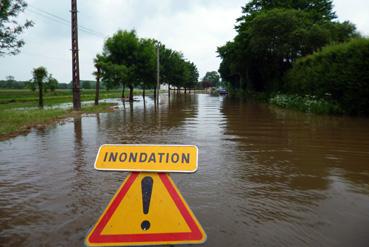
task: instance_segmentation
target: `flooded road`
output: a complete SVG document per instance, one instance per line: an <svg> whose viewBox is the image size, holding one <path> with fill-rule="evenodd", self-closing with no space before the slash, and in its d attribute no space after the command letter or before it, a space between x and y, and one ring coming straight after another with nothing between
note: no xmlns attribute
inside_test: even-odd
<svg viewBox="0 0 369 247"><path fill-rule="evenodd" d="M164 96L158 108L149 99L145 105L141 102L126 105L114 112L97 114L71 119L62 124L57 124L0 143L0 246L81 246L89 228L94 224L127 174L123 172L98 172L93 169L93 163L99 146L105 143L193 144L199 147L199 171L194 174L173 174L172 177L207 233L208 239L205 246L369 246L369 119L342 117L318 116L283 110L264 105L199 94L195 95L173 95L169 100Z"/></svg>

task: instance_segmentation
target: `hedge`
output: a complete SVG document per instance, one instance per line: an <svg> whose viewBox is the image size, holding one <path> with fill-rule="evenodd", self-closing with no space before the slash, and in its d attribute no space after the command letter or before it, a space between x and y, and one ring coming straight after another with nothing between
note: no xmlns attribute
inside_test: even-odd
<svg viewBox="0 0 369 247"><path fill-rule="evenodd" d="M369 39L355 39L348 42L339 44L326 46L320 51L306 57L300 58L294 63L292 68L287 74L285 79L288 92L298 94L303 96L308 95L315 96L320 99L331 101L340 106L347 114L362 114L369 115Z"/></svg>

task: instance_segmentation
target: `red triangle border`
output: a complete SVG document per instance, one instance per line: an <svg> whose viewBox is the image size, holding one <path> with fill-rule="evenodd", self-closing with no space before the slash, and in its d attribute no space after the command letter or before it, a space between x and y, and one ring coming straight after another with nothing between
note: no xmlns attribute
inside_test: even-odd
<svg viewBox="0 0 369 247"><path fill-rule="evenodd" d="M200 240L203 238L202 234L193 217L185 205L179 193L171 181L168 174L163 173L159 173L159 176L181 214L191 230L190 232L168 233L159 233L127 234L101 235L101 233L124 198L129 189L138 176L139 172L133 172L124 184L100 221L88 239L90 243L131 243L129 242L135 243L156 242L170 242L193 241Z"/></svg>

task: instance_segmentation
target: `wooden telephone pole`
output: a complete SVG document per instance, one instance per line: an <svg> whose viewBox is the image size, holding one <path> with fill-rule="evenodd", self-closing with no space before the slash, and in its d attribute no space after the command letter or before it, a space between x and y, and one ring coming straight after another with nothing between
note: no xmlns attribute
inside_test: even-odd
<svg viewBox="0 0 369 247"><path fill-rule="evenodd" d="M80 110L81 108L80 93L80 83L79 64L79 60L78 37L78 33L77 12L77 0L71 0L71 19L72 41L72 62L73 94L73 109L76 110Z"/></svg>

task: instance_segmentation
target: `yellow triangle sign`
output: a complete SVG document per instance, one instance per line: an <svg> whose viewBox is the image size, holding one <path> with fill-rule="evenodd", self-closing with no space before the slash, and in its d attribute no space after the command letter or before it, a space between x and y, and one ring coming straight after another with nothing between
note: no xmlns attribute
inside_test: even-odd
<svg viewBox="0 0 369 247"><path fill-rule="evenodd" d="M189 244L203 243L206 239L206 235L204 231L172 180L168 174L162 173L131 173L123 183L96 224L88 235L85 242L89 246L121 246L144 245Z"/></svg>

